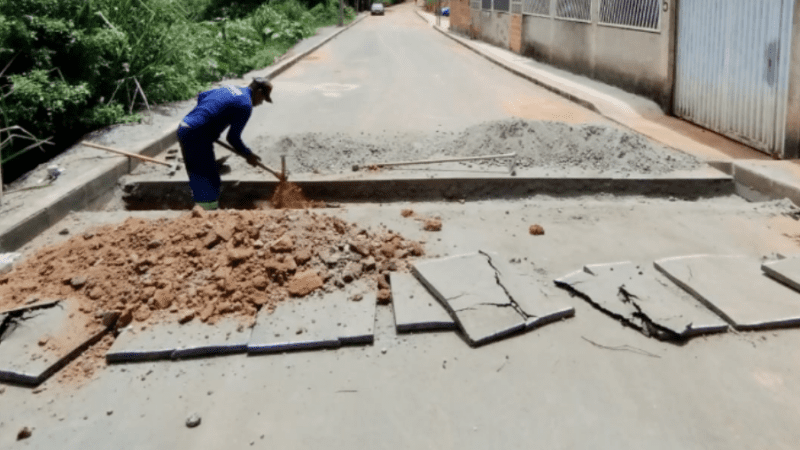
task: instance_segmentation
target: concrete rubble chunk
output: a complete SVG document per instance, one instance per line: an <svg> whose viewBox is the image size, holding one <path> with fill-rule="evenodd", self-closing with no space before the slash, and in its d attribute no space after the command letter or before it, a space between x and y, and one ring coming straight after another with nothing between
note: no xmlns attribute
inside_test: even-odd
<svg viewBox="0 0 800 450"><path fill-rule="evenodd" d="M533 278L522 277L503 263L507 258L491 253L478 252L419 262L412 265L414 274L437 299L454 319L470 345L479 346L519 332L539 326L574 314L574 308L546 301L538 284Z"/></svg>
<svg viewBox="0 0 800 450"><path fill-rule="evenodd" d="M57 302L49 302L26 308L20 308L0 314L0 333L0 381L4 381L28 385L38 385L67 364L104 335L109 328L91 318L79 314L77 302L69 300L62 300Z"/></svg>
<svg viewBox="0 0 800 450"><path fill-rule="evenodd" d="M258 313L252 335L248 344L248 352L252 354L335 348L345 345L364 345L373 343L376 306L375 292L362 292L366 289L362 283L355 283L346 290L329 293L323 295L296 300L289 299L279 304L273 313L264 308ZM363 296L361 301L353 301L349 299L357 292Z"/></svg>
<svg viewBox="0 0 800 450"><path fill-rule="evenodd" d="M235 318L222 318L213 325L194 320L180 324L173 320L168 320L141 330L130 327L123 329L106 355L106 360L112 363L196 357L207 357L246 352L251 330Z"/></svg>
<svg viewBox="0 0 800 450"><path fill-rule="evenodd" d="M693 255L662 259L655 262L655 267L669 278L739 330L751 330L784 327L800 326L800 294L785 285L774 280L762 272L760 260L743 256Z"/></svg>
<svg viewBox="0 0 800 450"><path fill-rule="evenodd" d="M574 293L613 318L649 336L666 341L682 340L699 335L726 331L728 327L725 322L648 265L629 262L587 265L581 270L556 280L555 284Z"/></svg>
<svg viewBox="0 0 800 450"><path fill-rule="evenodd" d="M439 302L412 274L394 272L390 274L392 295L394 300L393 305L395 325L398 332L453 330L457 327L455 322Z"/></svg>
<svg viewBox="0 0 800 450"><path fill-rule="evenodd" d="M0 253L0 275L8 273L13 269L13 264L21 255L20 253L13 252L9 253Z"/></svg>

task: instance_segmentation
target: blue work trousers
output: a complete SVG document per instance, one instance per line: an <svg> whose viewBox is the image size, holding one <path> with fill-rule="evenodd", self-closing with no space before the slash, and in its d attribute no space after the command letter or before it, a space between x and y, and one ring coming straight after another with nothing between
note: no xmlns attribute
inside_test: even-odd
<svg viewBox="0 0 800 450"><path fill-rule="evenodd" d="M186 170L189 177L189 184L193 194L193 198L196 203L216 202L220 194L221 179L216 165L213 145L215 138L204 132L202 128L196 129L180 126L177 133Z"/></svg>

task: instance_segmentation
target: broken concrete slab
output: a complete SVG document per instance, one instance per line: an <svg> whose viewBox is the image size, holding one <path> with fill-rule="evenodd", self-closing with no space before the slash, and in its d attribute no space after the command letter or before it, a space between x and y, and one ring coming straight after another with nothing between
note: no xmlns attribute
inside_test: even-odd
<svg viewBox="0 0 800 450"><path fill-rule="evenodd" d="M774 279L800 292L800 256L795 255L791 257L785 258L770 262L766 262L761 265L762 271Z"/></svg>
<svg viewBox="0 0 800 450"><path fill-rule="evenodd" d="M651 267L630 262L587 265L581 270L556 280L557 285L577 295L618 321L656 339L669 341L684 340L697 335L722 332L728 328L726 323Z"/></svg>
<svg viewBox="0 0 800 450"><path fill-rule="evenodd" d="M455 322L439 302L413 275L407 273L394 272L390 274L395 325L398 332L453 330L457 327Z"/></svg>
<svg viewBox="0 0 800 450"><path fill-rule="evenodd" d="M574 316L574 307L557 297L555 293L532 276L530 272L524 266L512 264L506 259L495 253L486 253L492 257L492 264L502 277L505 288L526 318L526 329L530 330L558 320Z"/></svg>
<svg viewBox="0 0 800 450"><path fill-rule="evenodd" d="M198 321L194 321L181 325L175 320L169 320L150 326L143 330L133 326L127 327L122 331L106 354L106 360L113 363L182 358L218 356L246 352L251 330L235 318L222 318L213 325Z"/></svg>
<svg viewBox="0 0 800 450"><path fill-rule="evenodd" d="M36 306L4 313L0 328L0 381L29 385L38 385L67 364L87 348L98 341L108 331L106 327L78 313L78 303L70 300L62 300L55 303L49 302Z"/></svg>
<svg viewBox="0 0 800 450"><path fill-rule="evenodd" d="M655 267L677 284L739 330L749 330L796 326L800 325L800 294L764 274L757 259L741 256L694 255L662 259L655 262Z"/></svg>
<svg viewBox="0 0 800 450"><path fill-rule="evenodd" d="M414 274L440 302L454 319L470 345L475 346L483 345L526 329L530 329L553 320L574 314L573 308L557 306L546 314L542 315L538 305L542 303L534 280L522 281L502 263L503 259L494 254L483 252L466 254L419 262L412 265ZM523 309L522 305L537 312L529 314Z"/></svg>
<svg viewBox="0 0 800 450"><path fill-rule="evenodd" d="M290 351L335 348L345 345L364 345L373 343L376 300L374 292L362 294L362 301L348 300L352 292L363 290L360 283L345 291L337 291L300 299L290 299L280 303L272 314L264 308L257 314L255 326L248 344L248 352L252 354L285 352Z"/></svg>

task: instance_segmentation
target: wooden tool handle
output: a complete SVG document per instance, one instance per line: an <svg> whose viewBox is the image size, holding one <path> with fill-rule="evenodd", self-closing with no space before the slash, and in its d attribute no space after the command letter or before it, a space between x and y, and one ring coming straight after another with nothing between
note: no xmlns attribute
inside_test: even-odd
<svg viewBox="0 0 800 450"><path fill-rule="evenodd" d="M138 159L143 161L150 162L163 165L172 168L173 164L153 158L138 154L132 153L117 149L93 143L87 141L83 141L82 144L86 146L91 147L126 156Z"/></svg>
<svg viewBox="0 0 800 450"><path fill-rule="evenodd" d="M280 180L284 180L284 175L272 169L264 164L260 162L256 164L257 166L269 172L273 175ZM219 140L214 141L220 145L237 154L244 157L243 155L242 155L231 146Z"/></svg>

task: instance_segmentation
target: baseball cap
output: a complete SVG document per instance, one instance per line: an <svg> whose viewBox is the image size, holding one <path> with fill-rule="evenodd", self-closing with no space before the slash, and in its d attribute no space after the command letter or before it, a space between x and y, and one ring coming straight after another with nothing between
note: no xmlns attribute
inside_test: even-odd
<svg viewBox="0 0 800 450"><path fill-rule="evenodd" d="M271 96L271 92L273 87L270 81L265 78L261 77L257 77L252 80L259 88L264 95L267 102L272 103Z"/></svg>

